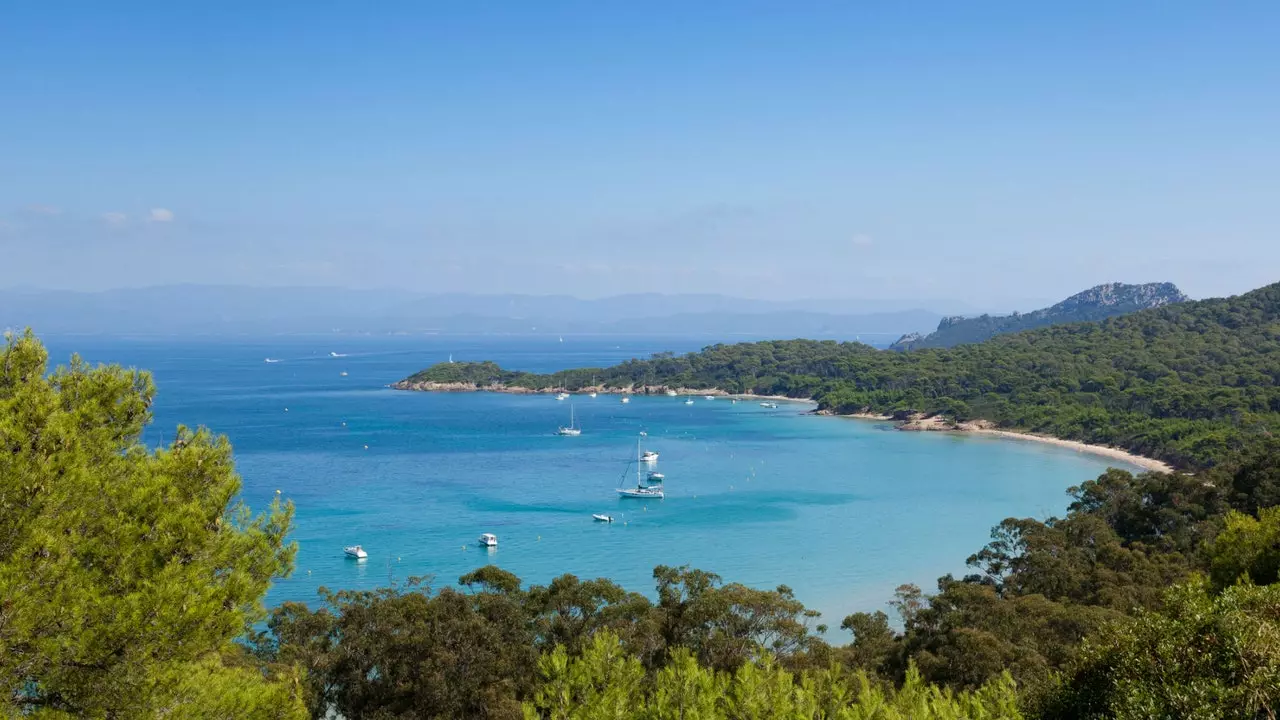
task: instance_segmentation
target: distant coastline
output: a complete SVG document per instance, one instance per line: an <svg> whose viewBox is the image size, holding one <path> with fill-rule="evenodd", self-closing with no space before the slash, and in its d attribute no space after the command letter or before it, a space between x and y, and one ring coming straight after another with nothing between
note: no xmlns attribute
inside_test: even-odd
<svg viewBox="0 0 1280 720"><path fill-rule="evenodd" d="M981 420L969 422L952 423L939 416L913 415L905 418L873 413L837 413L823 410L814 412L819 415L895 423L899 431L924 431L960 433L1015 440L1039 442L1122 461L1145 470L1167 473L1175 472L1175 468L1168 463L1119 448L1021 431L996 428L990 421ZM596 393L610 395L661 395L671 390L680 396L709 396L756 400L774 400L815 404L813 399L745 394L732 394L720 389L649 386L621 388L615 387L591 386L577 389L574 394ZM398 390L428 392L491 392L513 394L553 394L561 392L561 388L534 389L497 384L483 386L472 383L411 382L402 380L387 386Z"/></svg>

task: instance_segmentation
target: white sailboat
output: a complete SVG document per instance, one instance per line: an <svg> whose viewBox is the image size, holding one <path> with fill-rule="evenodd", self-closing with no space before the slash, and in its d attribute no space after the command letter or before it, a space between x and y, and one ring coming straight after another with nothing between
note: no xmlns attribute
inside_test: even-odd
<svg viewBox="0 0 1280 720"><path fill-rule="evenodd" d="M575 422L574 409L571 403L571 420L569 426L562 426L558 428L557 434L563 436L577 436L581 435L581 428L577 426Z"/></svg>
<svg viewBox="0 0 1280 720"><path fill-rule="evenodd" d="M632 488L617 488L617 493L623 498L646 499L664 499L664 493L661 487L648 487L643 482L641 469L644 462L640 442L645 433L641 432L637 439L636 486ZM655 459L657 453L652 453Z"/></svg>

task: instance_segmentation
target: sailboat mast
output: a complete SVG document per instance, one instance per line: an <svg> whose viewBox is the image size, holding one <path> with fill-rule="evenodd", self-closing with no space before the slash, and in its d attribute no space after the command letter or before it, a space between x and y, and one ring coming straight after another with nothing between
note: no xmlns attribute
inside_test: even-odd
<svg viewBox="0 0 1280 720"><path fill-rule="evenodd" d="M637 458L636 462L637 474L637 488L641 487L641 440L640 440L643 434L637 437Z"/></svg>

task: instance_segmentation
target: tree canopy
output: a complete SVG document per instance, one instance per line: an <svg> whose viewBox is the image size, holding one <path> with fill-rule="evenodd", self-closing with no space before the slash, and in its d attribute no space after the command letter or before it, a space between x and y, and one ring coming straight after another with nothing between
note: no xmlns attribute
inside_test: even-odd
<svg viewBox="0 0 1280 720"><path fill-rule="evenodd" d="M264 613L261 600L271 580L290 571L295 548L286 541L293 507L277 500L264 515L255 516L235 498L240 488L228 442L206 431L181 428L171 446L154 451L141 445L142 428L149 422L154 385L146 373L114 367L91 367L77 358L50 374L43 346L29 333L7 339L0 361L0 497L0 707L43 715L135 717L236 717L249 710L260 717L298 717L302 709L291 670L273 678L235 662L241 652L231 642Z"/></svg>

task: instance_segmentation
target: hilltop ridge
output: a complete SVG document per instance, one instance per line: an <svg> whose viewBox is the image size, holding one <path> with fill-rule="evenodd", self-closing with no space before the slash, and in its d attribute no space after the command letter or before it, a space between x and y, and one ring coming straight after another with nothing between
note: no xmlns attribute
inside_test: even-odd
<svg viewBox="0 0 1280 720"><path fill-rule="evenodd" d="M961 344L979 342L998 335L1065 323L1095 321L1171 304L1185 302L1190 299L1171 282L1139 284L1109 283L1099 285L1071 296L1055 305L1026 313L1015 313L1005 316L982 315L975 317L951 316L941 319L936 331L926 335L915 333L905 334L889 347L894 350L949 347Z"/></svg>

